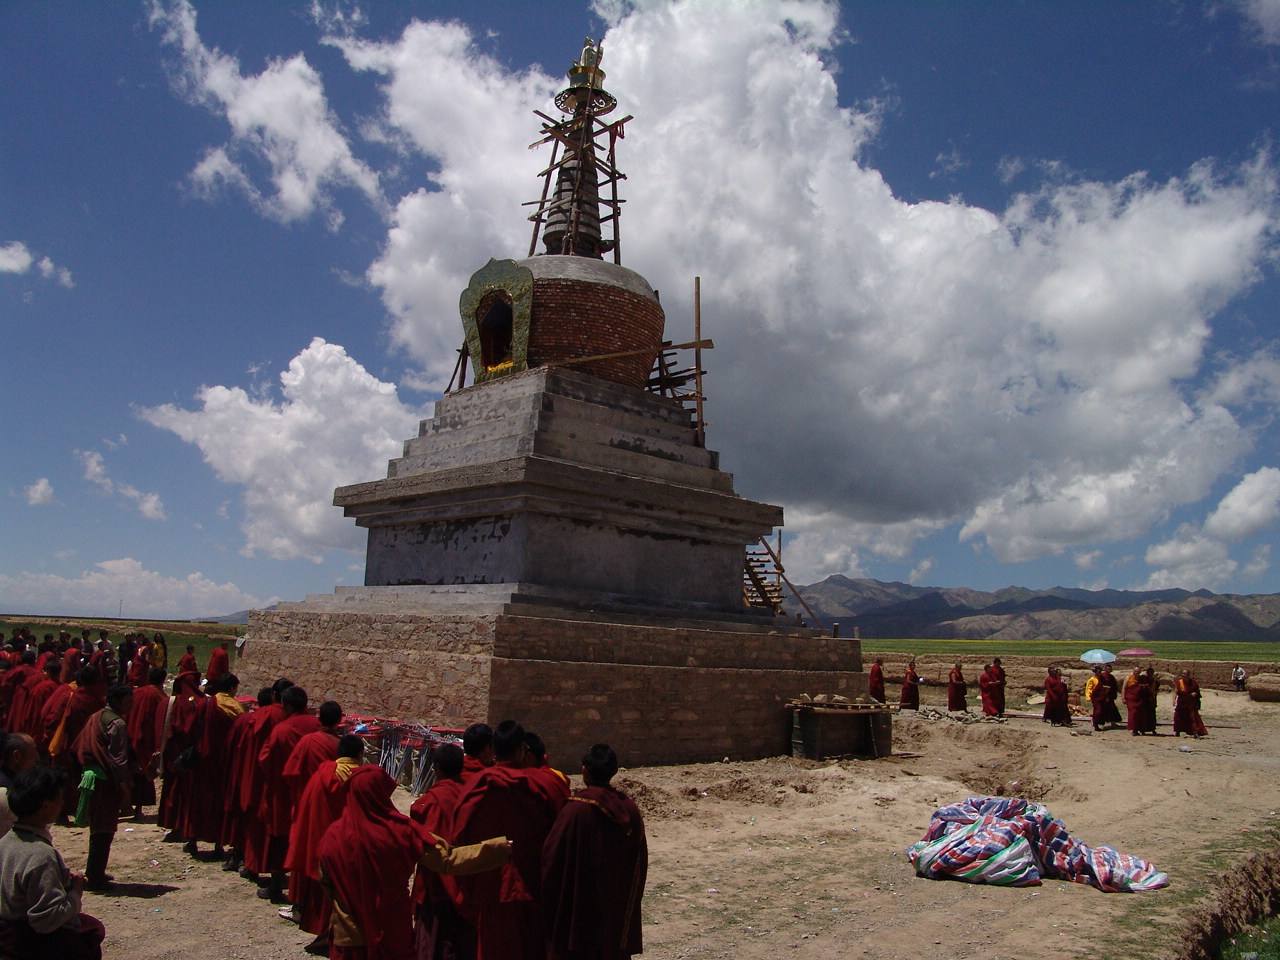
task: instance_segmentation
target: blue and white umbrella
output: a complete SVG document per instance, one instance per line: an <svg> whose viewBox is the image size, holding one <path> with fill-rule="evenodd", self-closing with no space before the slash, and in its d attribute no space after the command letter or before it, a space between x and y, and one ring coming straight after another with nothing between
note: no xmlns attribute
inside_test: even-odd
<svg viewBox="0 0 1280 960"><path fill-rule="evenodd" d="M1101 664L1114 662L1117 658L1116 654L1101 648L1094 648L1081 655L1080 660L1087 663L1094 663Z"/></svg>

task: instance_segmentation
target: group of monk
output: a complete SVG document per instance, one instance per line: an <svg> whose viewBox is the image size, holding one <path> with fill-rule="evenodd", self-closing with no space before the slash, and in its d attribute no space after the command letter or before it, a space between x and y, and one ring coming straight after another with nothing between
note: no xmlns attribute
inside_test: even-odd
<svg viewBox="0 0 1280 960"><path fill-rule="evenodd" d="M1093 666L1082 697L1091 709L1091 720L1094 731L1119 728L1123 720L1117 704L1123 702L1127 711L1125 726L1135 736L1156 733L1156 713L1158 685L1153 668L1134 667L1122 686L1113 674L1111 664ZM1200 713L1201 693L1199 685L1189 670L1183 670L1174 682L1173 728L1176 736L1186 733L1197 738L1208 735ZM1043 721L1056 726L1073 726L1068 686L1059 667L1049 666L1044 683ZM978 681L983 716L1005 717L1007 676L999 658L984 666ZM947 675L947 711L966 712L968 683L964 675L962 663L957 662ZM899 710L918 710L921 680L914 658L905 667L899 698ZM875 702L887 702L882 658L876 658L868 672L868 694Z"/></svg>
<svg viewBox="0 0 1280 960"><path fill-rule="evenodd" d="M141 686L107 682L117 661L105 637L44 651L30 649L15 632L17 670L42 675L36 724L26 726L29 699L7 700L5 747L29 744L33 767L55 778L58 798L52 821L89 826L89 851L83 876L71 873L66 895L76 907L50 956L99 958L103 925L80 912L75 889L111 890L114 879L106 870L119 819L158 802L157 821L186 852L256 883L258 896L281 905L280 915L314 936L307 952L347 960L399 960L452 957L491 960L575 957L609 943L608 957L641 952L640 901L648 862L643 823L637 805L610 784L619 761L610 747L597 743L582 759L583 790L571 791L568 777L548 765L542 740L515 721L469 727L458 744L443 742L433 750L434 783L404 818L390 802L396 783L377 765L364 763L366 740L343 732L343 710L331 700L312 713L306 691L284 678L258 692L256 706L241 702L225 643L212 652L204 684L191 646L180 660L170 696L166 668L151 665ZM36 931L8 903L0 908L0 955L25 956L21 946L51 931ZM149 654L155 640L137 644L129 663ZM67 682L59 682L68 661L77 667Z"/></svg>

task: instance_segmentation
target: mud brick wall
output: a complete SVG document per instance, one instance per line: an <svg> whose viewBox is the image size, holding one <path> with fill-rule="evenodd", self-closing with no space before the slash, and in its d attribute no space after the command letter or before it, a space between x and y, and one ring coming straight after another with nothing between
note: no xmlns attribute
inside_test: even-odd
<svg viewBox="0 0 1280 960"><path fill-rule="evenodd" d="M804 631L725 630L636 623L607 623L524 616L436 616L273 611L255 612L236 668L246 692L284 675L305 686L314 702L335 698L350 712L459 727L480 719L493 724L510 717L541 733L556 764L572 771L585 748L598 741L610 742L627 765L750 759L787 753L792 722L785 701L802 694L827 693L855 697L867 692L857 641L814 636Z"/></svg>

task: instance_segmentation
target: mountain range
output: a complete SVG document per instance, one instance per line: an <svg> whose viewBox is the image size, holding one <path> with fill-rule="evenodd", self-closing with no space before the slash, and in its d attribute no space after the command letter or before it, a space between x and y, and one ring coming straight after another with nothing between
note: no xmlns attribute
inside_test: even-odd
<svg viewBox="0 0 1280 960"><path fill-rule="evenodd" d="M1280 594L1248 595L1218 595L1206 590L1190 591L1175 589L1148 591L1098 590L1058 587L1040 590L1013 586L990 592L964 588L940 588L833 575L818 583L795 588L827 629L839 622L841 635L852 636L855 628L863 638L1014 639L1068 639L1131 644L1170 641L1280 641ZM788 611L809 618L793 596L784 603Z"/></svg>

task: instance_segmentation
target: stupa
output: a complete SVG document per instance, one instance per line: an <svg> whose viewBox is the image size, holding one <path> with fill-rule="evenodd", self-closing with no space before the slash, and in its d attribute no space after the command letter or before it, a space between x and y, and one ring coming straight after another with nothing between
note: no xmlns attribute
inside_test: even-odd
<svg viewBox="0 0 1280 960"><path fill-rule="evenodd" d="M764 756L785 752L791 727L784 701L811 690L852 696L866 692L857 641L827 637L744 601L744 550L782 524L782 508L741 498L684 401L653 392L651 371L666 349L663 306L648 281L620 263L617 143L629 118L606 122L617 103L604 88L603 51L589 39L556 101L563 119L541 114L543 140L552 146L527 258L491 260L474 274L459 300L465 342L453 383L383 478L337 489L333 502L369 531L364 584L252 614L237 669L248 686L284 675L354 711L455 726L515 717L539 732L559 757L577 755L592 742L609 741L630 764Z"/></svg>

